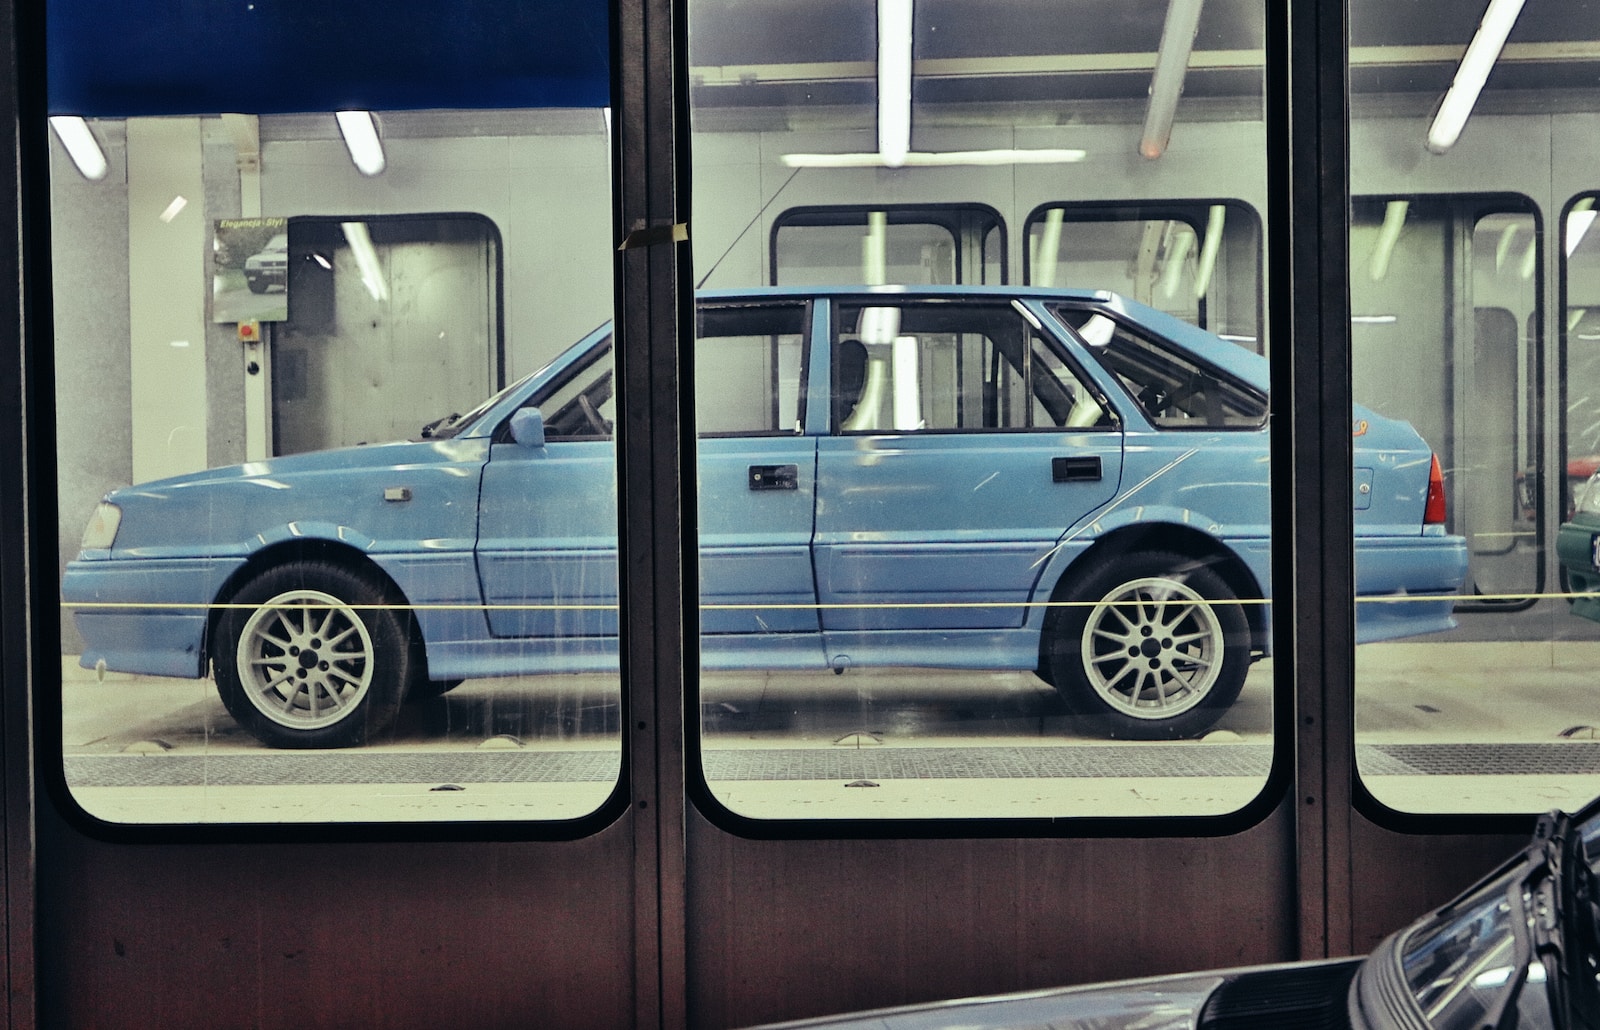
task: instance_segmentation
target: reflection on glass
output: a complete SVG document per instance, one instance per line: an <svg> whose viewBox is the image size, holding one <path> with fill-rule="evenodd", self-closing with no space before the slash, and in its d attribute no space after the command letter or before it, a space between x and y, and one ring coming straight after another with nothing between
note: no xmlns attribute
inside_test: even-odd
<svg viewBox="0 0 1600 1030"><path fill-rule="evenodd" d="M777 219L772 234L774 283L783 285L922 284L1004 281L1003 228L995 211L982 206L949 204L874 210L829 207L787 210Z"/></svg>
<svg viewBox="0 0 1600 1030"><path fill-rule="evenodd" d="M1593 470L1596 368L1581 339L1594 298L1589 217L1595 194L1592 164L1573 142L1590 134L1597 109L1591 92L1573 93L1570 85L1593 76L1592 62L1568 51L1576 27L1557 12L1521 4L1508 18L1464 10L1409 24L1377 0L1351 0L1351 175L1350 271L1352 383L1356 400L1411 423L1436 450L1441 464L1448 531L1465 541L1469 569L1454 610L1456 627L1428 638L1357 646L1355 696L1358 770L1376 800L1406 812L1528 812L1578 804L1600 789L1593 765L1597 723L1587 689L1600 656L1600 624L1587 616L1595 569L1594 533L1575 512ZM1405 56L1433 44L1452 47L1453 61L1425 67ZM1356 598L1358 626L1375 604Z"/></svg>
<svg viewBox="0 0 1600 1030"><path fill-rule="evenodd" d="M605 321L611 308L608 246L507 248L501 236L536 240L553 218L571 238L604 240L611 224L604 122L597 111L384 113L385 136L407 140L382 169L354 167L329 114L260 118L260 174L241 175L235 125L214 117L97 120L92 128L122 175L90 182L57 150L53 182L63 619L63 739L68 787L87 812L116 823L576 819L594 811L615 789L620 761L612 373ZM508 190L509 177L537 167L540 189ZM375 208L479 214L374 215Z"/></svg>
<svg viewBox="0 0 1600 1030"><path fill-rule="evenodd" d="M1150 305L1263 354L1266 346L1260 327L1260 222L1251 208L1235 201L1223 203L1119 205L1092 204L1052 205L1028 220L1028 276L1031 285L1052 286L1092 282Z"/></svg>

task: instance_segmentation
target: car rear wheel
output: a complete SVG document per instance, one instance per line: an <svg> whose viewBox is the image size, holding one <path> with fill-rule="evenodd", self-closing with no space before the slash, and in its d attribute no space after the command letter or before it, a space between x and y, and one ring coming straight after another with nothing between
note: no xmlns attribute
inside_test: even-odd
<svg viewBox="0 0 1600 1030"><path fill-rule="evenodd" d="M391 724L421 666L405 612L393 603L375 577L330 562L302 561L271 568L243 586L219 620L219 647L214 665L219 695L233 718L269 746L289 748L341 747L361 744Z"/></svg>
<svg viewBox="0 0 1600 1030"><path fill-rule="evenodd" d="M1069 603L1051 609L1045 621L1040 668L1071 709L1097 731L1111 737L1148 740L1192 737L1207 731L1239 695L1250 661L1250 630L1239 601L1224 579L1202 561L1169 552L1104 553L1078 574L1062 599Z"/></svg>

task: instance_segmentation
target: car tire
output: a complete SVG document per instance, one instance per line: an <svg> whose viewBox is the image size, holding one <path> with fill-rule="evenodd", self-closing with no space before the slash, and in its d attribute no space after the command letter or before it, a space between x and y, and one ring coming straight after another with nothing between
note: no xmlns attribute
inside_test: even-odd
<svg viewBox="0 0 1600 1030"><path fill-rule="evenodd" d="M262 294L266 292L269 284L267 282L259 280L247 280L248 289L255 294Z"/></svg>
<svg viewBox="0 0 1600 1030"><path fill-rule="evenodd" d="M269 569L243 585L220 616L213 668L220 697L232 716L265 744L281 748L328 748L360 745L389 727L423 665L410 618L374 575L327 561L296 561Z"/></svg>
<svg viewBox="0 0 1600 1030"><path fill-rule="evenodd" d="M1204 560L1167 552L1109 552L1090 558L1088 566L1069 572L1070 584L1056 599L1067 603L1052 608L1046 617L1041 645L1041 671L1090 730L1108 737L1147 740L1195 737L1209 730L1239 695L1250 663L1250 630L1234 590Z"/></svg>

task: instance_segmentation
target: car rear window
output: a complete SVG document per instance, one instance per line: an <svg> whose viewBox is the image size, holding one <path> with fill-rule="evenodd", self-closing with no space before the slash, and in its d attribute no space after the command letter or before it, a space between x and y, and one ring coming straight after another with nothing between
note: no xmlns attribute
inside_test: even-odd
<svg viewBox="0 0 1600 1030"><path fill-rule="evenodd" d="M1267 396L1155 335L1135 330L1098 310L1057 306L1053 313L1083 340L1092 356L1113 375L1153 425L1163 429L1257 428L1264 424L1268 410Z"/></svg>

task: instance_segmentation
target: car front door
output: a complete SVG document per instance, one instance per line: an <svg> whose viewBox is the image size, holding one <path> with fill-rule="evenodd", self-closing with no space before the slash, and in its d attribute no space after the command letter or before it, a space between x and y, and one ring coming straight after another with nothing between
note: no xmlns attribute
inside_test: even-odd
<svg viewBox="0 0 1600 1030"><path fill-rule="evenodd" d="M477 562L492 637L541 638L557 655L598 657L611 653L610 647L596 648L594 638L614 638L617 632L617 571L616 462L612 434L614 379L610 338L604 338L530 399L523 409L538 408L543 424L543 443L513 440L507 424L497 431L480 487Z"/></svg>
<svg viewBox="0 0 1600 1030"><path fill-rule="evenodd" d="M814 499L816 442L802 431L808 307L804 302L729 303L701 307L696 347L704 652L707 666L819 666L822 660L810 552ZM536 637L578 656L610 653L591 638L614 638L617 632L616 505L611 352L607 343L531 399L543 416L544 444L532 447L499 433L483 476L480 498L478 562L491 634L496 637Z"/></svg>
<svg viewBox="0 0 1600 1030"><path fill-rule="evenodd" d="M831 331L832 433L819 441L815 563L827 652L837 667L851 663L998 666L1016 661L1026 610L1052 553L1065 529L1113 498L1122 472L1122 433L1114 418L1023 309L1003 301L946 299L901 301L885 298L837 304Z"/></svg>

